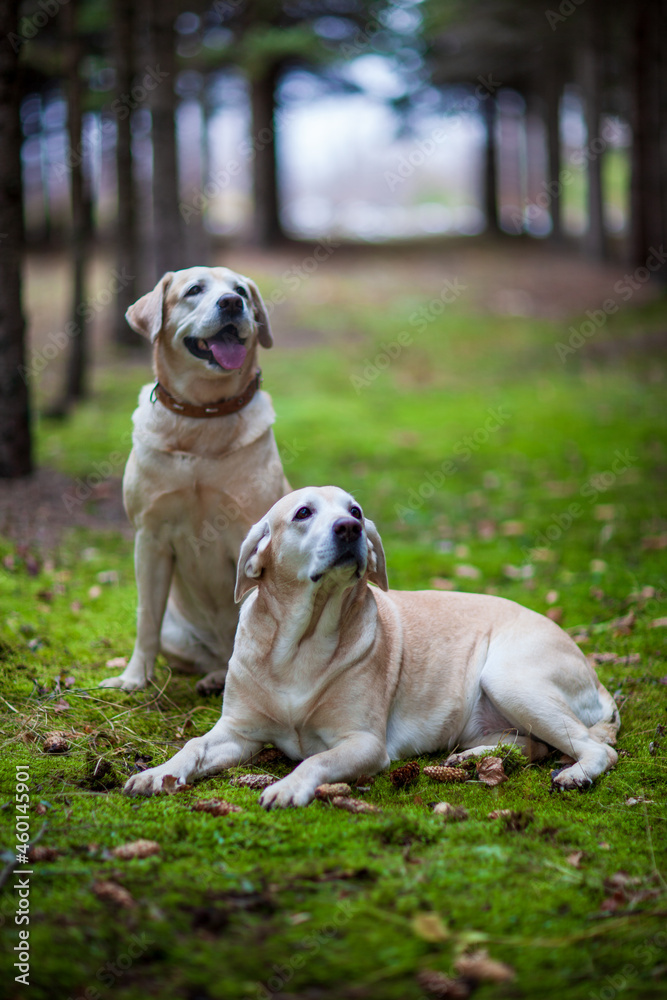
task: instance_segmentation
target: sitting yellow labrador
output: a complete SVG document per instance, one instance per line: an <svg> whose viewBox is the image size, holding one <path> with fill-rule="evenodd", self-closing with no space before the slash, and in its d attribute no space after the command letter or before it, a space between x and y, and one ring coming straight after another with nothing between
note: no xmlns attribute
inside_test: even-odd
<svg viewBox="0 0 667 1000"><path fill-rule="evenodd" d="M143 386L134 416L133 447L123 479L124 504L135 531L135 566L138 595L137 637L131 659L122 674L103 681L101 687L118 687L128 691L144 687L152 675L156 656L160 650L175 664L208 675L197 685L201 694L222 690L239 616L233 597L237 561L242 541L250 528L288 488L271 428L275 418L269 395L259 390L258 344L269 349L272 341L266 309L254 282L226 268L195 267L164 275L155 288L129 308L126 316L132 328L152 341L156 385Z"/></svg>
<svg viewBox="0 0 667 1000"><path fill-rule="evenodd" d="M268 740L301 763L291 774L264 790L260 801L266 808L307 805L321 783L352 779L386 768L391 760L447 749L465 748L448 759L450 763L490 749L509 738L534 760L546 755L548 745L572 757L575 762L552 776L556 788L584 788L616 762L617 754L611 747L620 723L617 707L572 639L551 620L499 597L458 593L389 591L380 536L352 496L335 487L301 489L284 497L252 528L241 549L236 586L237 599L256 587L242 607L220 720L207 735L193 739L166 764L131 777L124 789L129 795L158 793L167 774L182 784L252 759Z"/></svg>

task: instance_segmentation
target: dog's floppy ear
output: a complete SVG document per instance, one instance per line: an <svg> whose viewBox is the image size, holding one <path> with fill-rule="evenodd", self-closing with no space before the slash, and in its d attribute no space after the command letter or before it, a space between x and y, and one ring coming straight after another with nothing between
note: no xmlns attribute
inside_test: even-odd
<svg viewBox="0 0 667 1000"><path fill-rule="evenodd" d="M166 272L152 291L143 296L128 308L125 315L128 323L134 331L146 337L152 341L156 339L163 325L163 311L165 294L173 276L173 272Z"/></svg>
<svg viewBox="0 0 667 1000"><path fill-rule="evenodd" d="M273 347L273 342L267 310L256 284L251 279L246 279L251 292L254 307L255 317L258 324L258 339L261 346L267 349Z"/></svg>
<svg viewBox="0 0 667 1000"><path fill-rule="evenodd" d="M365 528L368 541L368 577L369 581L376 584L384 591L388 591L389 588L386 567L386 560L381 540L378 532L373 522L367 518L365 520Z"/></svg>
<svg viewBox="0 0 667 1000"><path fill-rule="evenodd" d="M247 592L257 586L256 580L261 576L265 564L264 554L269 544L271 536L268 522L265 518L251 528L241 547L238 563L234 599L236 603L240 602Z"/></svg>

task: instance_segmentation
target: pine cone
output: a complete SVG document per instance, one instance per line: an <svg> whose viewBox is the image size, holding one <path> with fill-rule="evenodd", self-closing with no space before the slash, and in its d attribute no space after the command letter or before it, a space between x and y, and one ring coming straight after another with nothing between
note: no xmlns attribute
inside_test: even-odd
<svg viewBox="0 0 667 1000"><path fill-rule="evenodd" d="M351 787L347 783L340 782L329 784L323 784L317 787L315 791L315 798L321 800L329 800L335 797L349 797L351 794Z"/></svg>
<svg viewBox="0 0 667 1000"><path fill-rule="evenodd" d="M253 759L253 763L259 765L263 765L276 762L285 763L293 763L280 749L273 747L269 747L264 749Z"/></svg>
<svg viewBox="0 0 667 1000"><path fill-rule="evenodd" d="M140 839L136 841L126 843L115 848L111 852L114 857L124 860L136 858L145 858L155 854L159 853L161 849L159 843L144 839Z"/></svg>
<svg viewBox="0 0 667 1000"><path fill-rule="evenodd" d="M113 881L109 880L96 880L92 886L92 890L99 899L112 903L117 906L127 908L131 908L135 906L135 902L132 896L124 887Z"/></svg>
<svg viewBox="0 0 667 1000"><path fill-rule="evenodd" d="M382 811L376 806L365 801L339 795L334 797L330 800L332 807L341 808L353 813L378 813Z"/></svg>
<svg viewBox="0 0 667 1000"><path fill-rule="evenodd" d="M408 786L418 780L420 773L420 766L418 761L412 761L407 764L396 769L389 774L390 781L394 787L398 789Z"/></svg>
<svg viewBox="0 0 667 1000"><path fill-rule="evenodd" d="M192 806L192 810L207 812L214 816L226 816L231 813L243 812L240 807L225 800L216 798L209 798L211 799L199 800Z"/></svg>
<svg viewBox="0 0 667 1000"><path fill-rule="evenodd" d="M65 733L59 731L55 731L47 734L42 747L44 753L55 754L67 753L71 747L66 737Z"/></svg>
<svg viewBox="0 0 667 1000"><path fill-rule="evenodd" d="M252 774L241 775L233 778L231 783L236 786L258 790L263 789L275 783L278 779L270 775L265 774L251 773Z"/></svg>
<svg viewBox="0 0 667 1000"><path fill-rule="evenodd" d="M424 767L423 772L428 778L441 782L457 782L466 781L468 778L467 772L462 768L458 767L450 767L442 765L428 766Z"/></svg>

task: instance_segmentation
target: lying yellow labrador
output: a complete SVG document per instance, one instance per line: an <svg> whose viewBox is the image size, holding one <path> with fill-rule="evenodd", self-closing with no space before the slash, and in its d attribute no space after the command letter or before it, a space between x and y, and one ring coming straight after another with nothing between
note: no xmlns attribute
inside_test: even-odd
<svg viewBox="0 0 667 1000"><path fill-rule="evenodd" d="M144 687L152 675L158 650L176 664L208 675L197 686L202 694L222 690L239 614L233 600L237 558L248 529L288 490L271 427L275 418L269 395L259 390L258 344L268 349L273 344L266 309L254 282L226 268L195 267L164 275L155 288L128 308L127 319L134 330L152 340L156 385L144 385L134 417L133 447L123 479L124 504L136 531L135 564L138 598L137 638L132 656L124 672L100 684L129 691Z"/></svg>
<svg viewBox="0 0 667 1000"><path fill-rule="evenodd" d="M575 761L552 776L556 788L584 788L616 762L617 754L611 747L620 724L618 708L573 640L551 620L499 597L460 593L388 591L384 554L378 533L352 496L335 487L301 489L284 497L252 528L241 549L236 586L237 599L256 587L242 607L220 720L207 735L193 739L166 764L131 777L124 789L129 795L158 793L167 774L183 784L248 760L269 740L301 763L291 774L264 790L260 801L266 808L307 805L321 783L352 779L386 768L391 760L444 749L466 748L448 759L451 764L511 739L533 760L546 755L548 745L570 755Z"/></svg>

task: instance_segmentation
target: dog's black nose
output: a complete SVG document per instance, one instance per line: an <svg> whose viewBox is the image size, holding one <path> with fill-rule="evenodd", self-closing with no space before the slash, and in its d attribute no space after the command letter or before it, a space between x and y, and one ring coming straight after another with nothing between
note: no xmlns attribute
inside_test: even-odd
<svg viewBox="0 0 667 1000"><path fill-rule="evenodd" d="M243 307L243 300L241 296L235 293L226 293L221 296L218 301L217 304L220 309L232 315L241 311Z"/></svg>
<svg viewBox="0 0 667 1000"><path fill-rule="evenodd" d="M333 531L336 536L343 541L350 542L355 541L361 536L361 524L359 520L348 518L341 518L333 523Z"/></svg>

